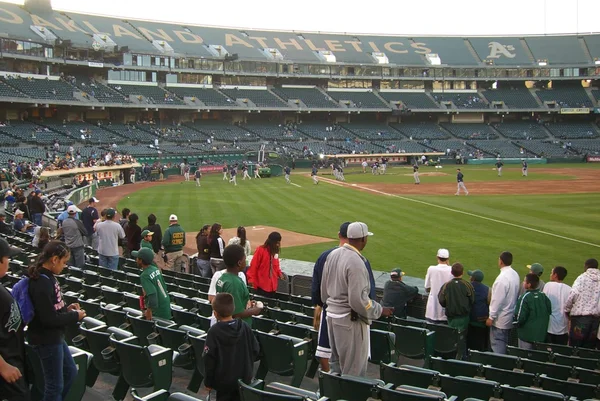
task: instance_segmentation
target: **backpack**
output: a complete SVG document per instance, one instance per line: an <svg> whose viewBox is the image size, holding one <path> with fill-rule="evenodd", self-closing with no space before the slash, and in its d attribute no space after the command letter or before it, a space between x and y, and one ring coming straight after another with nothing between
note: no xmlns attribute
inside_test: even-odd
<svg viewBox="0 0 600 401"><path fill-rule="evenodd" d="M28 324L32 321L35 314L34 307L29 294L29 284L30 278L24 275L12 288L12 296L16 301L19 307L23 321ZM43 274L41 275L47 279L49 279L49 277Z"/></svg>

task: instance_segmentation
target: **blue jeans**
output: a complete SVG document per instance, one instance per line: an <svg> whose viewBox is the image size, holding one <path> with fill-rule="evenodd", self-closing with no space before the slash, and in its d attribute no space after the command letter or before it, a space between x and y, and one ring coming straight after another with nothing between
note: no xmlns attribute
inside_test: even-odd
<svg viewBox="0 0 600 401"><path fill-rule="evenodd" d="M41 361L44 378L44 395L41 401L63 401L70 389L73 382L77 375L77 369L67 344L63 341L57 344L35 346L34 349Z"/></svg>
<svg viewBox="0 0 600 401"><path fill-rule="evenodd" d="M33 214L32 215L33 223L38 226L41 227L42 225L42 213L35 213Z"/></svg>
<svg viewBox="0 0 600 401"><path fill-rule="evenodd" d="M79 268L83 268L85 264L85 256L84 247L82 246L80 247L70 248L71 254L69 265Z"/></svg>
<svg viewBox="0 0 600 401"><path fill-rule="evenodd" d="M490 341L492 350L494 353L503 354L507 354L507 347L510 337L510 329L500 329L492 326L490 330Z"/></svg>
<svg viewBox="0 0 600 401"><path fill-rule="evenodd" d="M117 270L118 268L119 260L119 256L111 256L99 255L99 266L108 268L112 270Z"/></svg>
<svg viewBox="0 0 600 401"><path fill-rule="evenodd" d="M201 277L210 278L212 277L212 272L210 262L209 260L197 259L197 266L195 274L201 276Z"/></svg>

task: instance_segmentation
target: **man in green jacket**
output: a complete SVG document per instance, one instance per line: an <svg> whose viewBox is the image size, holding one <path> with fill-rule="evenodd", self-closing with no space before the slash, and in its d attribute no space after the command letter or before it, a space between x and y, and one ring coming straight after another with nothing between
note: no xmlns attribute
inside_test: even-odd
<svg viewBox="0 0 600 401"><path fill-rule="evenodd" d="M525 276L523 285L526 292L518 298L515 309L515 323L517 327L518 339L518 344L519 348L528 349L533 349L533 342L545 342L550 317L552 310L551 302L547 296L538 289L539 281L539 276L534 273L530 273Z"/></svg>
<svg viewBox="0 0 600 401"><path fill-rule="evenodd" d="M454 278L443 285L438 294L438 299L442 307L446 308L445 312L448 319L448 325L463 331L467 330L469 325L471 309L475 299L474 289L470 282L462 279L464 268L461 263L454 263L451 268L451 273Z"/></svg>
<svg viewBox="0 0 600 401"><path fill-rule="evenodd" d="M140 280L143 291L143 306L144 315L147 320L151 320L155 317L169 320L172 318L170 306L170 298L166 284L160 270L153 264L154 256L154 252L148 248L142 248L138 251L133 251L132 256L136 258L136 264L143 270L140 274Z"/></svg>
<svg viewBox="0 0 600 401"><path fill-rule="evenodd" d="M178 218L175 214L171 214L169 220L169 226L163 236L162 244L164 249L164 253L165 269L170 270L174 270L176 265L178 267L185 263L180 260L183 256L183 251L186 241L186 234L185 232L178 223ZM184 265L182 271L186 270Z"/></svg>

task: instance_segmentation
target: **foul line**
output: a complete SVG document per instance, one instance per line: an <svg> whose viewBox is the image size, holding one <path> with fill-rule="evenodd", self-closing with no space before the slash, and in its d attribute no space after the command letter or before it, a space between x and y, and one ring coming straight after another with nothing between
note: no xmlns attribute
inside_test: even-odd
<svg viewBox="0 0 600 401"><path fill-rule="evenodd" d="M393 197L404 200L421 204L472 217L483 219L489 221L514 227L526 230L533 232L550 236L594 247L600 248L600 245L560 235L517 224L504 221L476 214L447 207L423 201L385 192L355 184L341 183L324 177L320 177L321 180L333 185L351 188L356 188L376 193L382 195Z"/></svg>
<svg viewBox="0 0 600 401"><path fill-rule="evenodd" d="M301 186L292 182L290 182L290 184L296 186L296 187L300 187L301 189Z"/></svg>

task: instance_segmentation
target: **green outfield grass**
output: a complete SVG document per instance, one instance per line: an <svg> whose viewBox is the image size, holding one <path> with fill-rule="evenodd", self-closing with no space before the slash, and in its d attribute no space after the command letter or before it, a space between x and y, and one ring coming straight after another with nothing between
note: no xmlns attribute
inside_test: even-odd
<svg viewBox="0 0 600 401"><path fill-rule="evenodd" d="M301 187L286 184L282 177L239 182L237 188L223 181L220 175L204 175L201 188L197 188L194 182L166 184L141 190L120 201L118 208L128 207L145 219L146 214L155 213L164 227L170 213L177 213L181 224L187 232L196 232L204 224L219 222L225 227L268 225L302 233L332 238L332 242L284 249L280 257L314 262L322 251L334 245L340 222L360 220L366 222L375 235L370 237L365 253L376 270L386 271L399 266L411 276L424 277L427 267L435 262L436 249L443 247L450 249L452 262L461 261L468 269L481 268L486 274L488 283L497 275L497 259L500 251L509 250L515 255L514 265L521 274L526 273L525 265L535 262L542 263L549 271L551 266L559 264L570 270L566 282L571 283L581 271L585 259L600 256L600 194L552 195L472 196L467 197L431 196L388 197L323 183L315 186L310 179L295 172L292 176L293 182ZM491 168L465 167L466 182L473 176L488 175L487 181L497 178ZM357 175L361 182L374 182L371 174ZM534 179L536 167L532 167L529 179ZM382 177L396 182L400 176ZM546 232L568 238L559 238L545 234ZM598 246L576 242L569 239L587 242ZM542 278L546 280L550 277L546 272ZM447 181L455 182L452 174ZM533 228L539 233L521 227ZM410 183L413 177L406 177Z"/></svg>

